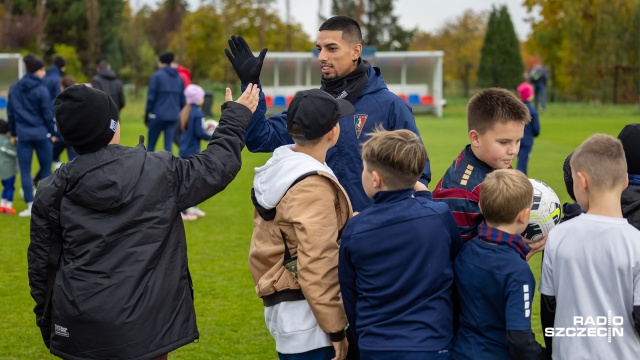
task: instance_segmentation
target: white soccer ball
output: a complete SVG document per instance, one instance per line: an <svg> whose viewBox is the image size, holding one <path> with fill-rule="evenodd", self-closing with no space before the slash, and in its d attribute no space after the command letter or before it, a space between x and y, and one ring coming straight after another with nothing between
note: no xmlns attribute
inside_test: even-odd
<svg viewBox="0 0 640 360"><path fill-rule="evenodd" d="M561 216L561 204L559 198L552 188L543 182L535 179L529 179L534 188L534 196L531 210L529 223L522 235L526 243L533 243L538 241L548 234L553 227L559 223Z"/></svg>
<svg viewBox="0 0 640 360"><path fill-rule="evenodd" d="M213 120L205 120L203 124L203 127L206 133L211 136L217 127L219 123L217 121Z"/></svg>

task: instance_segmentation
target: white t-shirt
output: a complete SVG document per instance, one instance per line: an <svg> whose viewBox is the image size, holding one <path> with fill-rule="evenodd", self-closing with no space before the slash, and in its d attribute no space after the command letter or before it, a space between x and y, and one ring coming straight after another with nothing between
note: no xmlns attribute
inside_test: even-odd
<svg viewBox="0 0 640 360"><path fill-rule="evenodd" d="M557 226L550 232L545 250L539 291L544 295L556 297L557 304L554 329L543 329L548 337L553 331L553 359L640 359L640 339L634 330L632 315L634 305L640 305L640 232L623 219L587 214L583 214L578 217Z"/></svg>

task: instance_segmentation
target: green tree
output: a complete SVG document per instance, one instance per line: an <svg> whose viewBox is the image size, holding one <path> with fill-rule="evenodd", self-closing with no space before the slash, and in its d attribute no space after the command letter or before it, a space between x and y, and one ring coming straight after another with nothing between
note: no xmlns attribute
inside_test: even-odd
<svg viewBox="0 0 640 360"><path fill-rule="evenodd" d="M151 12L151 8L143 8L134 15L128 3L126 3L123 13L123 20L118 31L121 34L118 53L122 54L122 65L118 67L112 65L124 83L134 83L134 96L138 97L140 89L148 84L151 75L156 68L157 60L157 56L154 50L144 32L140 30L146 20L146 16Z"/></svg>
<svg viewBox="0 0 640 360"><path fill-rule="evenodd" d="M503 5L499 8L493 8L489 18L487 29L481 52L480 64L477 72L478 80L478 84L483 87L488 87L492 86L501 87L508 89L515 89L524 79L523 77L524 67L520 50L520 45L508 12L506 6Z"/></svg>

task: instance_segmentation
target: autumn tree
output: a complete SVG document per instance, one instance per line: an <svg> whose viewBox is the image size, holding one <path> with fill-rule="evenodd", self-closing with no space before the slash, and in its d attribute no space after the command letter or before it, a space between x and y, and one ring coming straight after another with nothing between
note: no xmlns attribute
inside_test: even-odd
<svg viewBox="0 0 640 360"><path fill-rule="evenodd" d="M523 2L531 13L536 12L532 25L533 32L526 44L527 50L533 54L538 54L551 72L552 87L568 99L606 101L636 101L638 97L637 70L639 65L638 54L640 9L637 0L623 0L613 1L601 0L579 1L575 0L559 1L527 0Z"/></svg>
<svg viewBox="0 0 640 360"><path fill-rule="evenodd" d="M478 68L483 40L486 30L488 12L478 12L468 9L461 15L445 22L445 24L433 33L423 32L418 32L408 48L412 51L423 50L444 50L444 77L445 83L453 81L462 81L465 86L465 96L468 96L468 88L477 82L476 71L471 71Z"/></svg>
<svg viewBox="0 0 640 360"><path fill-rule="evenodd" d="M490 15L486 33L481 52L480 64L477 71L478 79L478 84L483 87L501 87L509 89L514 89L524 80L523 76L524 68L522 58L520 51L520 44L518 40L506 6L503 5L498 8L494 7Z"/></svg>

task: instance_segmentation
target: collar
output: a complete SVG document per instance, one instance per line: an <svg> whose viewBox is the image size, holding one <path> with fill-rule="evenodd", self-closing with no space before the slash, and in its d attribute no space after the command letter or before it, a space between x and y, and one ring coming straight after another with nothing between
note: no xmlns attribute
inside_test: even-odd
<svg viewBox="0 0 640 360"><path fill-rule="evenodd" d="M640 174L630 174L628 175L629 179L629 185L640 185Z"/></svg>
<svg viewBox="0 0 640 360"><path fill-rule="evenodd" d="M479 225L478 231L479 231L478 237L482 240L488 243L506 246L510 247L516 251L524 261L526 259L526 255L532 250L529 246L525 244L523 239L520 235L507 233L496 228L490 227L484 222Z"/></svg>
<svg viewBox="0 0 640 360"><path fill-rule="evenodd" d="M464 150L468 156L472 158L476 165L481 167L485 169L487 173L496 170L490 166L486 163L478 158L476 156L471 149L471 145L467 144Z"/></svg>
<svg viewBox="0 0 640 360"><path fill-rule="evenodd" d="M374 204L387 203L391 203L401 201L410 198L414 191L413 189L401 189L403 190L380 191L375 194L373 198Z"/></svg>

